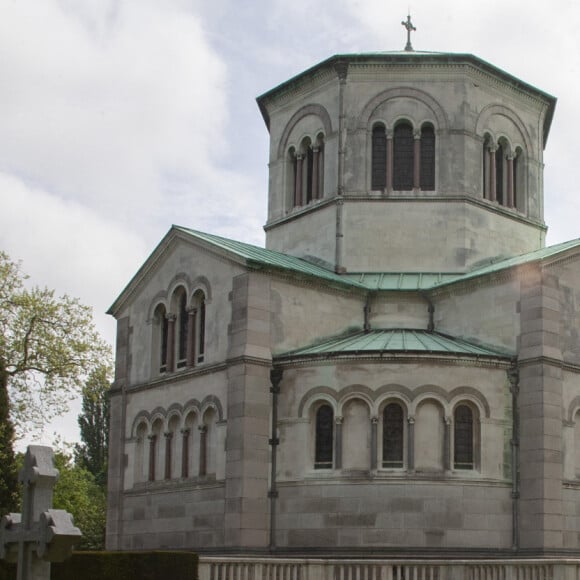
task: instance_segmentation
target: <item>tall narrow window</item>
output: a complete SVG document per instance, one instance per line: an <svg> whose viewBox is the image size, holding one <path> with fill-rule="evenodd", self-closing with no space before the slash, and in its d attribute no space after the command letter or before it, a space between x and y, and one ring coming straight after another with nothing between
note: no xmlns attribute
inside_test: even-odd
<svg viewBox="0 0 580 580"><path fill-rule="evenodd" d="M152 359L157 362L157 367L160 373L167 372L168 334L168 323L166 310L163 305L158 305L154 314L153 337Z"/></svg>
<svg viewBox="0 0 580 580"><path fill-rule="evenodd" d="M179 312L177 326L178 338L177 336L178 352L178 358L177 367L180 368L186 366L187 354L187 338L188 334L187 330L188 324L187 299L185 291L181 290L179 297L178 312Z"/></svg>
<svg viewBox="0 0 580 580"><path fill-rule="evenodd" d="M372 132L372 151L371 186L372 190L384 190L386 187L386 174L387 170L386 163L387 162L386 155L386 133L384 125L374 125Z"/></svg>
<svg viewBox="0 0 580 580"><path fill-rule="evenodd" d="M470 407L466 405L460 405L456 407L454 414L454 468L459 469L470 470L474 468L474 450L473 413Z"/></svg>
<svg viewBox="0 0 580 580"><path fill-rule="evenodd" d="M383 415L383 453L382 466L386 468L399 468L403 467L404 440L404 416L402 407L396 403L391 403L384 408Z"/></svg>
<svg viewBox="0 0 580 580"><path fill-rule="evenodd" d="M313 169L314 155L312 146L308 146L306 153L306 172L305 203L307 204L312 201L313 197Z"/></svg>
<svg viewBox="0 0 580 580"><path fill-rule="evenodd" d="M333 467L333 425L334 417L332 408L328 405L323 405L316 411L315 456L315 469L329 469Z"/></svg>
<svg viewBox="0 0 580 580"><path fill-rule="evenodd" d="M435 189L435 133L433 127L429 125L425 125L421 130L420 152L420 188L424 191L431 191Z"/></svg>
<svg viewBox="0 0 580 580"><path fill-rule="evenodd" d="M193 359L197 362L203 362L205 354L205 337L206 315L206 306L204 293L199 289L193 296L193 307L195 316L190 317L195 320L195 331L193 344L189 346L192 350Z"/></svg>
<svg viewBox="0 0 580 580"><path fill-rule="evenodd" d="M495 154L496 156L495 168L496 170L496 196L497 202L501 205L506 205L504 181L504 163L505 155L503 146L500 144L497 149Z"/></svg>
<svg viewBox="0 0 580 580"><path fill-rule="evenodd" d="M406 123L401 123L395 128L394 135L394 150L393 173L393 188L397 191L409 191L413 189L414 150L414 141L413 130L410 124Z"/></svg>

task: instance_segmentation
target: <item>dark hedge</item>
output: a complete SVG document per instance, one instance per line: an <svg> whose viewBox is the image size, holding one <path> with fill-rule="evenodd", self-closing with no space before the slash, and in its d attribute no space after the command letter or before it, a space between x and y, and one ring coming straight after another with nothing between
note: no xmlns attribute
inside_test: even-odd
<svg viewBox="0 0 580 580"><path fill-rule="evenodd" d="M112 580L197 580L197 554L185 552L176 552L157 551L153 552L75 552L67 561L60 563L53 563L51 569L51 580ZM15 580L16 576L15 565L10 565L0 561L0 580Z"/></svg>

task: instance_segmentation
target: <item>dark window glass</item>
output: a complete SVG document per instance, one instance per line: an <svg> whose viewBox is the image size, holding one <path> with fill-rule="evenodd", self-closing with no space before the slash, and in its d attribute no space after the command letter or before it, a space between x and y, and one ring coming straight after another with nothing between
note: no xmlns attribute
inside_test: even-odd
<svg viewBox="0 0 580 580"><path fill-rule="evenodd" d="M473 439L473 413L470 407L466 405L461 405L456 408L454 415L454 465L455 469L473 469L474 465Z"/></svg>
<svg viewBox="0 0 580 580"><path fill-rule="evenodd" d="M414 149L414 140L412 126L406 123L397 126L394 133L393 186L396 191L408 191L413 189L413 171Z"/></svg>
<svg viewBox="0 0 580 580"><path fill-rule="evenodd" d="M163 308L159 313L160 321L159 320L160 334L161 332L160 341L161 348L160 359L160 372L166 371L167 367L168 334L168 321Z"/></svg>
<svg viewBox="0 0 580 580"><path fill-rule="evenodd" d="M503 147L500 145L496 151L496 198L497 202L501 205L505 205L504 192L504 156Z"/></svg>
<svg viewBox="0 0 580 580"><path fill-rule="evenodd" d="M180 295L179 306L179 316L178 339L178 368L184 367L186 363L187 351L187 335L188 315L186 307L186 296L184 292Z"/></svg>
<svg viewBox="0 0 580 580"><path fill-rule="evenodd" d="M328 405L323 405L317 410L316 417L316 437L315 460L315 468L318 469L332 468L333 464L333 409Z"/></svg>
<svg viewBox="0 0 580 580"><path fill-rule="evenodd" d="M383 415L383 467L398 468L403 467L404 429L404 419L403 410L399 404L391 403L384 408Z"/></svg>
<svg viewBox="0 0 580 580"><path fill-rule="evenodd" d="M306 203L312 202L313 196L312 198L313 189L313 151L312 147L308 147L306 157Z"/></svg>
<svg viewBox="0 0 580 580"><path fill-rule="evenodd" d="M421 190L430 191L435 190L435 136L434 129L429 126L422 128L421 135L421 146L420 169L420 184Z"/></svg>
<svg viewBox="0 0 580 580"><path fill-rule="evenodd" d="M518 191L519 187L518 178L519 163L520 157L518 154L513 160L513 196L514 200L513 201L515 209L518 207Z"/></svg>
<svg viewBox="0 0 580 580"><path fill-rule="evenodd" d="M383 190L386 186L386 135L385 128L381 125L373 127L372 138L372 155L371 188L374 190Z"/></svg>
<svg viewBox="0 0 580 580"><path fill-rule="evenodd" d="M204 358L205 346L205 319L206 313L205 302L205 298L202 294L198 312L199 320L198 355L198 362L202 362Z"/></svg>

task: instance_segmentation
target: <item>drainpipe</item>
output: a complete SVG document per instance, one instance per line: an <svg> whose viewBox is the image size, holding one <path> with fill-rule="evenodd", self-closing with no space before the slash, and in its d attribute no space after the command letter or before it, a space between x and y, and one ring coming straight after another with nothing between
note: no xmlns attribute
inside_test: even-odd
<svg viewBox="0 0 580 580"><path fill-rule="evenodd" d="M279 444L279 440L277 436L278 410L278 396L280 392L279 385L282 379L283 371L281 368L272 368L270 374L272 401L271 426L271 438L268 440L271 447L271 466L270 489L267 496L270 500L270 529L269 548L272 552L276 547L276 541L275 537L276 531L276 501L278 494L276 483L277 457L277 448Z"/></svg>
<svg viewBox="0 0 580 580"><path fill-rule="evenodd" d="M338 152L337 175L337 194L339 198L336 204L336 228L335 259L335 271L338 273L344 273L343 256L343 242L342 219L343 201L341 198L344 192L344 160L346 148L346 130L345 123L346 115L344 97L348 68L348 62L340 61L335 64L335 71L339 80L338 93L339 118L338 121Z"/></svg>
<svg viewBox="0 0 580 580"><path fill-rule="evenodd" d="M420 290L420 294L427 303L428 305L429 323L428 321L427 332L434 332L435 328L434 321L434 315L435 309L434 305L429 296L426 292Z"/></svg>
<svg viewBox="0 0 580 580"><path fill-rule="evenodd" d="M519 549L519 499L520 495L519 466L519 411L518 406L519 384L519 373L515 359L512 365L507 372L510 387L510 391L512 395L512 428L511 449L512 490L512 548L514 551Z"/></svg>

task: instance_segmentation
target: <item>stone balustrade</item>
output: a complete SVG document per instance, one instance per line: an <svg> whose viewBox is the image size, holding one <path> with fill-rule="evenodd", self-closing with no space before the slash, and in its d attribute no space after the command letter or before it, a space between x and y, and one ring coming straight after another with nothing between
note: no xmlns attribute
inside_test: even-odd
<svg viewBox="0 0 580 580"><path fill-rule="evenodd" d="M435 560L390 560L368 559L353 560L296 558L201 557L199 567L199 580L580 580L580 559L462 560L447 561Z"/></svg>

